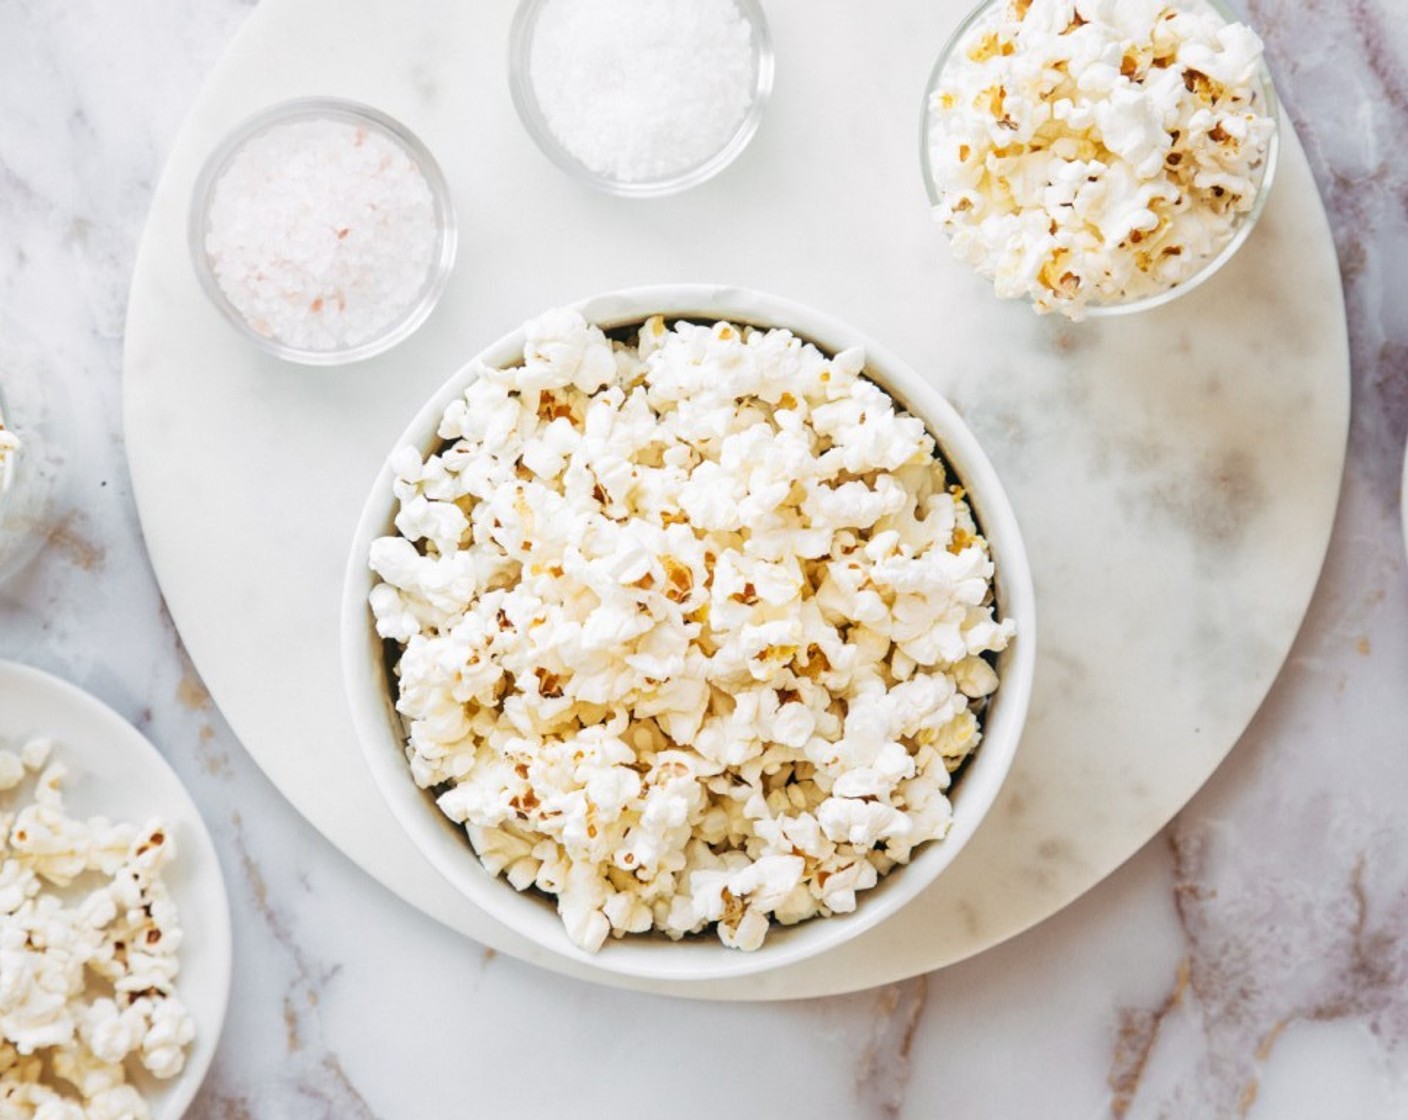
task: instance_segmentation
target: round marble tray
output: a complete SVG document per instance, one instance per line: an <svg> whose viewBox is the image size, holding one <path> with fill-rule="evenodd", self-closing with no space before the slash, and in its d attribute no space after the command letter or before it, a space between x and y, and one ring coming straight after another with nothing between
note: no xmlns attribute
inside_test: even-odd
<svg viewBox="0 0 1408 1120"><path fill-rule="evenodd" d="M384 453L420 404L464 359L532 313L604 289L662 282L724 281L775 292L844 317L930 375L967 417L1005 480L1030 548L1043 624L1032 714L1017 764L989 821L935 886L898 917L822 959L737 983L640 985L707 998L795 997L852 990L933 969L987 948L1051 914L1100 880L1157 832L1230 751L1274 680L1311 598L1331 530L1348 431L1348 354L1337 264L1329 231L1302 149L1289 134L1271 206L1240 257L1204 288L1155 313L1074 327L997 300L954 262L928 216L915 147L920 96L931 61L966 6L957 0L899 0L880 6L829 0L770 7L779 66L775 97L753 147L720 178L678 198L645 202L598 196L567 180L533 146L510 105L505 65L510 3L264 0L199 99L158 189L131 291L124 389L130 461L152 560L190 654L236 733L279 788L337 846L408 901L490 946L578 976L627 983L544 954L496 925L448 888L399 831L360 760L341 684L338 636L340 579L358 512ZM204 300L186 254L185 211L201 160L239 119L278 99L316 93L355 97L402 118L437 152L452 185L463 234L461 260L441 307L418 336L381 358L347 369L297 369L254 352Z"/></svg>

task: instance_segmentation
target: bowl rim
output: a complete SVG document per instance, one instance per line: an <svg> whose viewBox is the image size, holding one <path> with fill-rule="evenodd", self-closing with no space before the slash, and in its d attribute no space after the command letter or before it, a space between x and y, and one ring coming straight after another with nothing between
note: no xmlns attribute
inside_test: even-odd
<svg viewBox="0 0 1408 1120"><path fill-rule="evenodd" d="M1260 94L1265 112L1274 123L1257 184L1257 193L1251 208L1242 218L1228 242L1216 253L1206 259L1191 277L1173 286L1133 300L1115 303L1086 303L1083 313L1086 319L1115 318L1158 308L1194 291L1223 269L1252 234L1266 208L1270 194L1277 177L1282 132L1285 127L1284 114L1264 53L1257 66L1256 92ZM919 124L921 172L931 211L939 202L939 191L932 163L929 138L931 129L933 96L937 91L943 72L956 49L969 33L990 11L1009 0L979 0L952 32L932 67L924 88ZM1245 22L1226 0L1193 0L1210 8L1229 22ZM1188 0L1177 0L1180 6L1191 6Z"/></svg>
<svg viewBox="0 0 1408 1120"><path fill-rule="evenodd" d="M402 725L387 684L385 647L376 633L367 597L375 581L366 560L371 541L387 532L395 513L390 457L407 444L425 450L439 442L434 430L447 405L472 381L481 362L495 367L521 360L525 334L522 326L489 345L442 384L403 431L380 468L358 521L344 579L341 634L344 683L363 756L387 805L417 849L451 885L489 917L552 954L607 973L641 979L682 981L732 978L774 970L826 952L876 926L930 886L969 841L991 809L1016 754L1032 692L1036 642L1036 603L1029 563L1015 515L993 467L961 417L935 387L886 348L840 320L796 302L747 289L715 285L694 284L640 287L599 294L569 305L605 330L642 321L651 315L784 327L831 355L857 345L866 348L866 374L927 425L949 470L964 488L993 555L998 599L1004 616L1017 621L1018 634L999 658L1000 685L984 717L984 740L951 792L953 823L946 838L920 847L910 863L882 878L853 913L771 930L765 945L752 953L729 949L709 935L679 943L652 937L612 939L595 955L569 941L551 899L516 893L501 877L490 876L474 854L463 831L440 812L431 793L409 780Z"/></svg>
<svg viewBox="0 0 1408 1120"><path fill-rule="evenodd" d="M187 220L188 248L196 275L209 300L238 331L260 349L292 363L320 367L337 366L362 361L382 353L408 338L430 317L447 285L457 256L458 231L450 189L442 168L424 142L404 123L374 107L351 99L329 96L291 98L269 105L241 121L212 149L201 168L192 191ZM205 247L210 205L221 177L245 144L279 124L316 119L330 119L370 126L388 137L411 157L423 174L433 199L438 235L436 251L420 294L401 317L389 324L382 333L355 346L332 350L313 350L292 346L256 332L230 301L218 282Z"/></svg>
<svg viewBox="0 0 1408 1120"><path fill-rule="evenodd" d="M731 137L719 150L693 167L656 179L632 181L619 180L596 171L568 151L553 132L537 98L531 75L531 52L538 19L549 0L520 0L511 23L508 47L508 81L511 98L523 126L545 157L572 178L608 194L630 198L661 197L678 193L708 181L733 163L751 142L760 125L773 89L775 74L775 56L768 21L760 0L731 0L750 28L750 42L755 69L752 101Z"/></svg>

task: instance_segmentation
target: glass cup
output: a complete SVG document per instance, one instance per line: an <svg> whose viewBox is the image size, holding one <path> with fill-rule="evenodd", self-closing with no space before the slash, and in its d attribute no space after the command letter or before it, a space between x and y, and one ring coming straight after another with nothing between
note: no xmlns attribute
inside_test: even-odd
<svg viewBox="0 0 1408 1120"><path fill-rule="evenodd" d="M18 438L19 449L8 451L0 475L0 582L4 582L27 566L49 538L67 477L67 455L59 438L58 410L52 378L44 377L34 360L19 359L0 367L0 413L6 430Z"/></svg>
<svg viewBox="0 0 1408 1120"><path fill-rule="evenodd" d="M1216 253L1206 259L1196 273L1171 287L1130 300L1112 303L1089 302L1085 307L1086 316L1092 318L1121 316L1148 310L1164 305L1194 290L1220 271L1247 240L1264 210L1275 177L1281 125L1279 103L1270 73L1263 59L1259 66L1253 101L1262 112L1276 122L1259 173L1256 196L1249 211L1242 216L1230 240ZM925 87L920 130L920 159L925 186L931 205L938 205L942 193L932 165L929 140L934 111L933 100L949 61L972 29L1008 0L984 0L960 23L935 62ZM1202 0L1228 22L1238 21L1240 17L1224 0Z"/></svg>

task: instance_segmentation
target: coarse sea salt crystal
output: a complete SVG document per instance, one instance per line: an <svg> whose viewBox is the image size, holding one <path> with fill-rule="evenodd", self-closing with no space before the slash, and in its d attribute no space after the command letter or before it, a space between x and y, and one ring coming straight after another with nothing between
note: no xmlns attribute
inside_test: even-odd
<svg viewBox="0 0 1408 1120"><path fill-rule="evenodd" d="M218 284L235 309L256 333L298 350L325 352L352 348L377 339L406 316L424 292L438 253L439 231L433 194L423 169L401 145L375 127L336 119L307 119L276 124L247 141L233 157L212 190L204 248Z"/></svg>
<svg viewBox="0 0 1408 1120"><path fill-rule="evenodd" d="M530 81L550 131L567 151L596 174L624 183L648 182L676 176L704 163L726 146L745 117L754 96L755 76L749 24L732 0L547 0L538 16L530 57Z"/></svg>

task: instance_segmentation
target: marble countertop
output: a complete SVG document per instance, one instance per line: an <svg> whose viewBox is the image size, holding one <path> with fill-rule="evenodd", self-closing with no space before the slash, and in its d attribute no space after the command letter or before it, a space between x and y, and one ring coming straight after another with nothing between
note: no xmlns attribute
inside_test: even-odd
<svg viewBox="0 0 1408 1120"><path fill-rule="evenodd" d="M69 488L38 559L0 588L0 655L50 670L94 692L149 735L185 780L215 834L235 909L235 990L222 1047L192 1116L214 1120L575 1114L595 1117L624 1106L682 1117L793 1112L823 1117L1014 1117L1389 1117L1408 1113L1408 845L1398 803L1408 778L1408 591L1398 500L1408 409L1408 175L1408 34L1391 0L1254 0L1249 6L1328 205L1346 285L1354 366L1354 422L1337 531L1317 598L1278 686L1229 760L1165 832L1093 893L1031 932L964 964L888 988L830 999L770 1005L703 1005L608 990L550 975L478 948L397 901L324 842L269 785L225 726L181 648L146 560L126 469L120 418L121 333L133 257L157 175L201 82L252 7L240 0L14 1L0 5L0 366L39 368L64 404L72 457ZM726 1079L679 1077L686 1054L711 1063L748 1052Z"/></svg>

